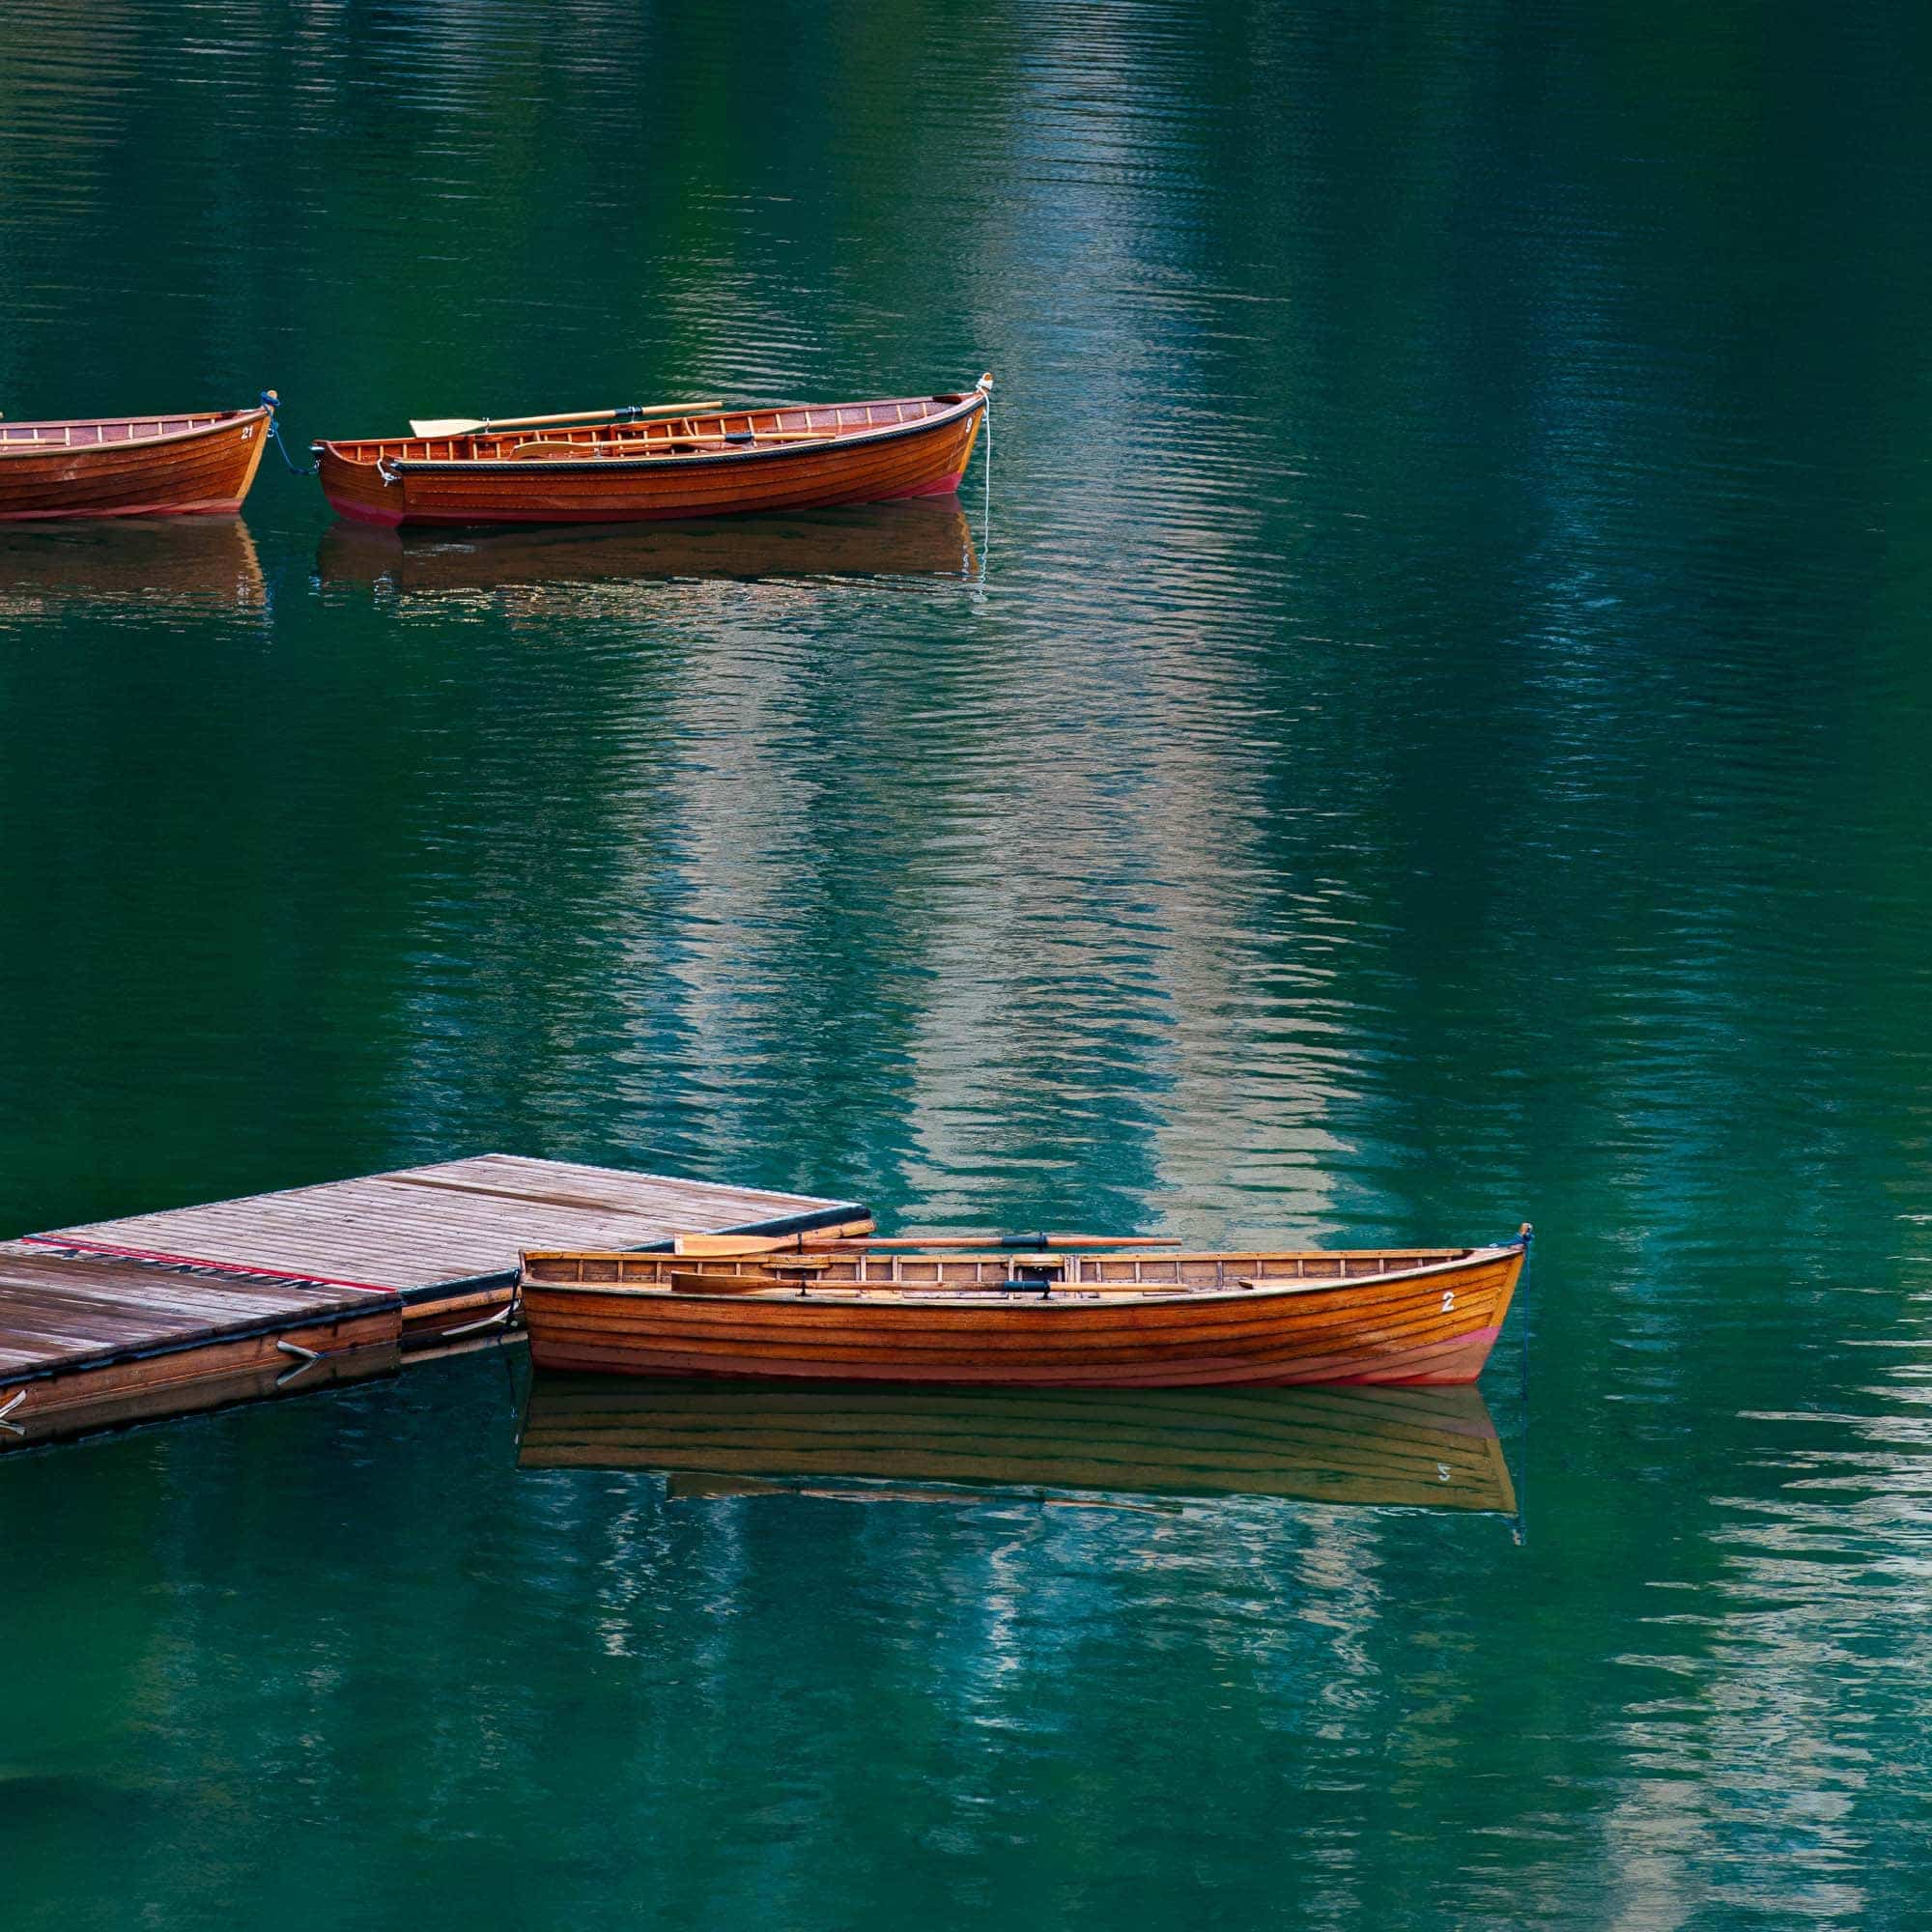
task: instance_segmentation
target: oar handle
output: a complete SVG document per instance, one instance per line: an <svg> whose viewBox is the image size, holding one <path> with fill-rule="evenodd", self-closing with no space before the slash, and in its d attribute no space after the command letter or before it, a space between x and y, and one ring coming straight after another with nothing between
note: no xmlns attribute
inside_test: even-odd
<svg viewBox="0 0 1932 1932"><path fill-rule="evenodd" d="M582 424L635 420L643 416L674 416L715 413L724 409L723 403L714 399L697 402L618 406L612 408L511 418L437 418L410 419L412 436L434 440L522 428L565 424Z"/></svg>
<svg viewBox="0 0 1932 1932"><path fill-rule="evenodd" d="M684 414L718 411L724 407L720 401L707 401L621 406L611 409L536 415L518 418L484 419L487 429L536 427L555 424L635 420L646 416Z"/></svg>

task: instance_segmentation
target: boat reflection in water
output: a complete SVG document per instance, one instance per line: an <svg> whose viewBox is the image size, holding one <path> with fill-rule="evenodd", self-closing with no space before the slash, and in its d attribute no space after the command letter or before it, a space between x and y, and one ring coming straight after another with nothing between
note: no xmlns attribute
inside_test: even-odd
<svg viewBox="0 0 1932 1932"><path fill-rule="evenodd" d="M1342 1504L1515 1514L1516 1496L1492 1421L1475 1387L1406 1388L1334 1386L1247 1390L922 1390L838 1385L792 1388L713 1381L652 1381L538 1374L530 1390L519 1451L524 1468L627 1468L665 1474L674 1498L777 1493L961 1500L992 1492L1038 1497L1180 1498L1261 1496Z"/></svg>
<svg viewBox="0 0 1932 1932"><path fill-rule="evenodd" d="M322 540L317 570L323 584L360 584L407 595L432 595L566 583L592 584L642 580L969 576L977 563L969 525L956 500L879 504L786 516L400 536L345 524L332 526Z"/></svg>
<svg viewBox="0 0 1932 1932"><path fill-rule="evenodd" d="M267 587L250 532L240 519L198 517L63 523L0 527L0 617L45 614L67 606L92 604L163 610L189 607L257 612L267 609Z"/></svg>

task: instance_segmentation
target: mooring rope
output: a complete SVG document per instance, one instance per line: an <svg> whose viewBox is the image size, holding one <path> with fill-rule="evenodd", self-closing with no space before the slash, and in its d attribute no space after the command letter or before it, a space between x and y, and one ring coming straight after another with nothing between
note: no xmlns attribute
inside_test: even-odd
<svg viewBox="0 0 1932 1932"><path fill-rule="evenodd" d="M989 395L983 411L986 447L983 474L984 497L982 510L982 547L989 535L991 472L993 442L991 423L991 400Z"/></svg>
<svg viewBox="0 0 1932 1932"><path fill-rule="evenodd" d="M982 431L984 439L982 524L980 559L980 585L983 590L990 541L990 511L992 452L991 399L992 378L988 371L977 385L985 399L982 408Z"/></svg>
<svg viewBox="0 0 1932 1932"><path fill-rule="evenodd" d="M270 412L269 420L270 433L277 450L290 473L300 477L316 474L317 465L298 466L290 456L282 438L276 413L280 405L278 393L272 390L264 390L260 395L260 404Z"/></svg>
<svg viewBox="0 0 1932 1932"><path fill-rule="evenodd" d="M1520 1467L1517 1488L1517 1509L1512 1528L1513 1540L1518 1547L1525 1547L1527 1540L1527 1489L1529 1459L1530 1375L1530 1256L1533 1240L1531 1224L1524 1222L1518 1237L1524 1253L1518 1296L1520 1315Z"/></svg>

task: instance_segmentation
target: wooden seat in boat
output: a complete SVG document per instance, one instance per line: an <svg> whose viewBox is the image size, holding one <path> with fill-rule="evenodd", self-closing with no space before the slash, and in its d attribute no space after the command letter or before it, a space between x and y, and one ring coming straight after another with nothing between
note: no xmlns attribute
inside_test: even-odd
<svg viewBox="0 0 1932 1932"><path fill-rule="evenodd" d="M673 1293L712 1294L753 1293L784 1289L790 1285L777 1275L736 1273L721 1271L674 1270L668 1275L669 1286Z"/></svg>

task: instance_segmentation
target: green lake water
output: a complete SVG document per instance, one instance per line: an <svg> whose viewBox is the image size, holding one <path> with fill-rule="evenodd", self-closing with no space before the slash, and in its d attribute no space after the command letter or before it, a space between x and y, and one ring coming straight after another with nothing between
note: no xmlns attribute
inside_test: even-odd
<svg viewBox="0 0 1932 1932"><path fill-rule="evenodd" d="M1520 1517L1340 1495L818 1483L723 1496L639 1467L520 1467L523 1358L484 1354L344 1391L0 1459L0 1908L8 1927L956 1928L1920 1926L1932 1918L1932 197L1923 8L1503 4L636 6L16 0L0 20L0 408L9 417L234 405L276 384L296 444L407 418L754 392L828 399L956 388L995 370L989 522L979 456L960 500L766 526L411 546L354 540L271 458L239 527L0 531L0 1233L500 1149L864 1198L896 1225L1079 1226L1358 1243L1486 1240L1538 1223L1529 1291L1484 1381Z"/></svg>

